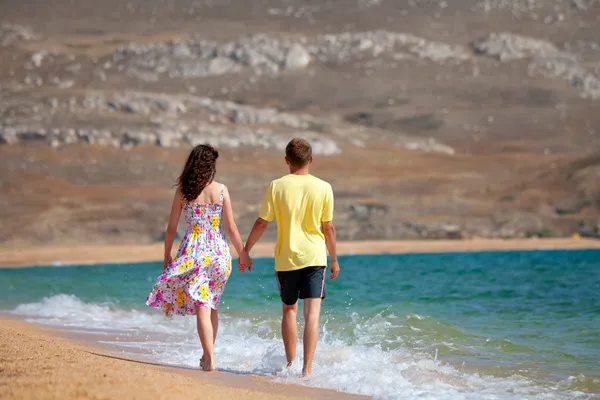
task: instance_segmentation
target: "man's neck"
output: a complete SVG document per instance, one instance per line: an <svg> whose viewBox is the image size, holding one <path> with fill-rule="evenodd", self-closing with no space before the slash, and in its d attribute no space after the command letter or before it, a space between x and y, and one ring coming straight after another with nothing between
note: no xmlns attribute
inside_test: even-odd
<svg viewBox="0 0 600 400"><path fill-rule="evenodd" d="M309 173L309 167L307 166L299 168L290 168L290 174L297 175L308 175Z"/></svg>

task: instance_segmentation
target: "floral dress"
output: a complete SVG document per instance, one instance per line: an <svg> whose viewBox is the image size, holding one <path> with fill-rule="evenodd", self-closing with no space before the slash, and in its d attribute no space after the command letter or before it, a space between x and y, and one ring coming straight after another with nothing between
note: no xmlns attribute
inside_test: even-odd
<svg viewBox="0 0 600 400"><path fill-rule="evenodd" d="M200 204L196 202L184 202L181 207L186 219L187 228L176 257L159 277L147 298L146 302L148 306L162 310L167 315L195 315L197 307L210 307L217 310L221 296L231 272L231 258L226 237L221 227L221 220L223 209L223 198L224 186L222 186L219 203L212 203Z"/></svg>

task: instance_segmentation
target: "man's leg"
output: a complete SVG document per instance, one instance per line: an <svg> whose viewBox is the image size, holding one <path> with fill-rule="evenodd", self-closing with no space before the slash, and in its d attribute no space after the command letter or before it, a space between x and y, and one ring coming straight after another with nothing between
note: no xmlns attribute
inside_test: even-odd
<svg viewBox="0 0 600 400"><path fill-rule="evenodd" d="M293 363L296 353L296 347L298 338L297 323L298 297L298 275L297 271L288 271L284 272L276 272L276 277L280 296L282 303L282 321L281 326L282 330L282 334L288 367Z"/></svg>
<svg viewBox="0 0 600 400"><path fill-rule="evenodd" d="M296 347L298 338L297 323L297 314L298 304L297 302L293 305L289 305L282 303L283 308L282 329L282 335L286 354L286 358L288 363L288 367L291 366L295 358L296 352Z"/></svg>
<svg viewBox="0 0 600 400"><path fill-rule="evenodd" d="M299 297L304 300L304 308L303 312L305 321L305 326L303 339L304 349L304 356L303 375L307 376L312 373L312 366L315 352L319 336L319 324L321 304L325 296L325 267L316 266L302 269L302 274L299 286Z"/></svg>
<svg viewBox="0 0 600 400"><path fill-rule="evenodd" d="M319 325L320 313L322 298L306 298L304 301L304 312L305 326L303 339L304 353L303 375L307 376L312 373L312 365L317 344L319 336Z"/></svg>

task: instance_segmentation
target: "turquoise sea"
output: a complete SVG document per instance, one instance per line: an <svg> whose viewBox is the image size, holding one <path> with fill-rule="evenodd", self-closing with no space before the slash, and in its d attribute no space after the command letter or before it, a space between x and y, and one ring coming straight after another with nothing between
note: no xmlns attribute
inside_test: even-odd
<svg viewBox="0 0 600 400"><path fill-rule="evenodd" d="M300 377L299 365L290 370L284 369L284 355L279 332L280 306L271 258L256 259L253 273L240 274L235 269L226 288L221 308L221 328L216 348L218 367L227 371L268 375L275 380L369 395L381 399L600 399L600 251L528 251L387 255L360 255L340 257L342 272L339 279L328 283L322 318L322 333L313 376L306 379ZM93 332L93 337L119 354L135 355L166 363L197 366L201 351L195 331L195 317L166 317L145 306L145 298L161 269L160 263L35 267L20 269L0 269L0 311L21 315L31 322L54 325L82 332Z"/></svg>

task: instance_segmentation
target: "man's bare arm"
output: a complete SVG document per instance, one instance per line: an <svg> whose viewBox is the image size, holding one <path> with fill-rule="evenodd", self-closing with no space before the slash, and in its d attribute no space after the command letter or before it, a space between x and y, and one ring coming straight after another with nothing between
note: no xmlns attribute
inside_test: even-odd
<svg viewBox="0 0 600 400"><path fill-rule="evenodd" d="M322 230L325 237L326 245L330 258L331 274L330 279L335 279L339 275L340 271L339 263L337 259L337 253L336 232L335 227L332 221L322 222Z"/></svg>
<svg viewBox="0 0 600 400"><path fill-rule="evenodd" d="M248 237L244 249L249 253L254 246L258 241L268 226L269 222L261 218L257 218L251 231Z"/></svg>

